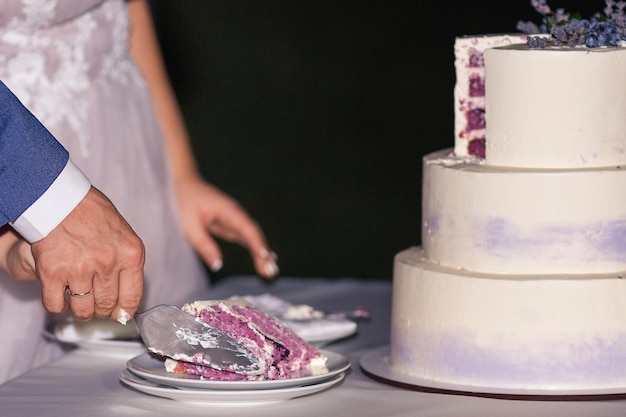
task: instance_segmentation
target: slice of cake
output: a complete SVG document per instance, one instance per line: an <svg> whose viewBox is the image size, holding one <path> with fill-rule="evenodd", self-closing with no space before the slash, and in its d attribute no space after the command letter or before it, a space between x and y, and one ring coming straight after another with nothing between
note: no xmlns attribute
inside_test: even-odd
<svg viewBox="0 0 626 417"><path fill-rule="evenodd" d="M320 350L304 341L279 320L242 299L231 299L227 300L218 300L196 301L185 305L180 309L206 322L211 326L234 338L258 359L261 368L258 376L219 370L200 364L192 357L182 360L166 359L165 366L167 371L197 375L214 380L275 380L323 374L329 371L326 365L327 359Z"/></svg>

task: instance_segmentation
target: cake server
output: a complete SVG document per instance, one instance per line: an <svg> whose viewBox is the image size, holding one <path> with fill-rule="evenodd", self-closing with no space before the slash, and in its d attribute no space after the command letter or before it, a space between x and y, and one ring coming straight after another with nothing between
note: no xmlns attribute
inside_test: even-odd
<svg viewBox="0 0 626 417"><path fill-rule="evenodd" d="M257 358L233 338L174 306L168 305L158 305L135 315L135 320L143 341L151 352L174 359L195 363L221 370L252 375L258 374L262 372Z"/></svg>

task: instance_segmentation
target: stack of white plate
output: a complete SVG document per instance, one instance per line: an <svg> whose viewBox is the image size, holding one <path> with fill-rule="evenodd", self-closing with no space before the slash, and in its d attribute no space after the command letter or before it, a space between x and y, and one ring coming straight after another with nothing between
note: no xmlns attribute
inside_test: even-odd
<svg viewBox="0 0 626 417"><path fill-rule="evenodd" d="M254 405L278 402L320 392L336 385L342 381L351 365L349 359L338 353L322 350L323 354L327 356L329 372L327 374L279 380L261 381L216 381L204 379L199 376L166 372L162 359L148 353L141 354L127 361L127 369L121 373L120 380L127 385L143 393L185 402L220 405Z"/></svg>

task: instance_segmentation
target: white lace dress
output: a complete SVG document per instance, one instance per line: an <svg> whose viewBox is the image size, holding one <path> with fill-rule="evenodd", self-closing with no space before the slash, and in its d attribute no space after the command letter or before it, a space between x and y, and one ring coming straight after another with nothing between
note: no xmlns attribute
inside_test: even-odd
<svg viewBox="0 0 626 417"><path fill-rule="evenodd" d="M0 78L43 123L70 152L72 158L98 188L108 195L146 245L146 277L144 306L166 303L180 304L193 298L193 294L209 284L203 267L181 233L164 143L143 78L129 56L128 45L129 23L125 0L0 0ZM46 316L41 304L39 283L19 283L0 275L0 357L4 358L0 371L0 382L48 361L61 353L60 348L41 336Z"/></svg>

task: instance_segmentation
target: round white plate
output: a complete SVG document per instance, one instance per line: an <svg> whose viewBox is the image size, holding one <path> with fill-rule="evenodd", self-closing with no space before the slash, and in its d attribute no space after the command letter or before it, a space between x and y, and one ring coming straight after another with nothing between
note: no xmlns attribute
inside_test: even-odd
<svg viewBox="0 0 626 417"><path fill-rule="evenodd" d="M236 406L245 406L258 405L278 402L319 392L337 384L344 379L346 373L341 373L328 380L315 384L303 386L297 386L274 389L248 390L210 390L184 389L158 384L139 377L125 369L120 376L121 381L139 391L156 396L184 402L202 404Z"/></svg>
<svg viewBox="0 0 626 417"><path fill-rule="evenodd" d="M392 368L389 361L390 347L386 346L369 352L361 358L360 365L365 374L379 381L406 388L434 390L442 392L496 397L500 396L508 398L541 397L549 398L564 397L606 397L626 394L626 387L594 389L552 389L548 390L532 389L522 389L465 385L441 382L429 380L401 373Z"/></svg>
<svg viewBox="0 0 626 417"><path fill-rule="evenodd" d="M103 354L117 356L132 357L147 352L147 348L139 338L135 339L113 339L91 338L86 338L68 337L61 332L57 331L53 325L44 329L43 333L46 338L57 341L62 343L71 344L83 349L96 351Z"/></svg>
<svg viewBox="0 0 626 417"><path fill-rule="evenodd" d="M98 351L99 353L103 353L115 355L122 355L129 357L132 355L136 355L147 352L147 349L143 343L139 341L135 341L99 339L95 339L91 340L82 340L71 342L84 349Z"/></svg>
<svg viewBox="0 0 626 417"><path fill-rule="evenodd" d="M133 373L143 378L156 383L181 388L186 388L210 390L266 390L315 384L330 379L350 368L350 361L344 356L333 352L322 350L323 354L327 356L328 360L327 364L329 372L325 374L296 378L262 381L219 381L204 379L200 376L166 372L163 359L147 353L136 356L127 362L127 368Z"/></svg>
<svg viewBox="0 0 626 417"><path fill-rule="evenodd" d="M297 334L310 344L320 348L353 335L357 332L357 323L349 320L316 319L318 320L312 320L307 324L292 320L283 320L285 324L293 330ZM323 329L323 331L316 330Z"/></svg>

